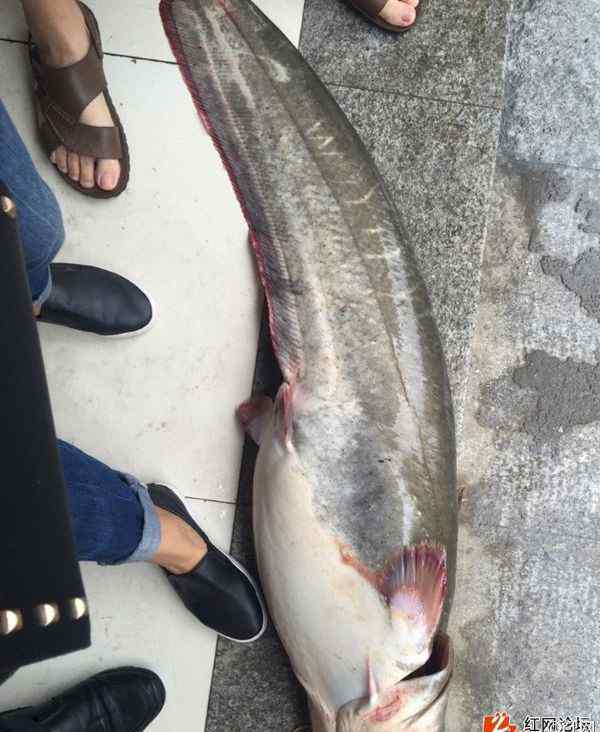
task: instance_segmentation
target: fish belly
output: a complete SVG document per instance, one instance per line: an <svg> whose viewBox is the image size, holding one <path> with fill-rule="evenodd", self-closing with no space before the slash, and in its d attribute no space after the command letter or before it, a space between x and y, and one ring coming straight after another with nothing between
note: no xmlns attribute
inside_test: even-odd
<svg viewBox="0 0 600 732"><path fill-rule="evenodd" d="M398 646L389 619L389 612L375 588L352 568L341 561L338 538L316 515L313 508L313 492L316 488L307 475L293 446L284 446L270 425L262 439L255 471L253 517L258 564L270 611L282 641L292 660L294 671L308 692L312 704L320 709L324 717L334 720L338 709L349 701L364 696L368 691L367 683L369 663L377 667L379 679L383 684L392 685L402 677L400 656L394 652Z"/></svg>

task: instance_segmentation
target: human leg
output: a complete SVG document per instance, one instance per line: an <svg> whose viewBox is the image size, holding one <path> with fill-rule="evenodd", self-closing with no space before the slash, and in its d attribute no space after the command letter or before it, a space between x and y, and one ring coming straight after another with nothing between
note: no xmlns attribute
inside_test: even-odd
<svg viewBox="0 0 600 732"><path fill-rule="evenodd" d="M64 242L64 231L60 209L53 193L39 175L31 158L2 101L0 99L0 138L3 142L0 146L0 179L7 186L16 205L19 230L34 305L40 307L49 296L51 287L50 264Z"/></svg>

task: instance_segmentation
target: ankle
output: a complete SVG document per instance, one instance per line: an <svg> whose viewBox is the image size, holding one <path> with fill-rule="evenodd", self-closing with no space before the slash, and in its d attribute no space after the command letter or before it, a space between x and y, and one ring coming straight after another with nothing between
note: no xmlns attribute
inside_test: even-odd
<svg viewBox="0 0 600 732"><path fill-rule="evenodd" d="M45 33L39 41L36 38L36 43L42 60L46 65L58 68L66 67L78 62L85 57L89 49L90 39L86 28L85 34L68 34L58 31Z"/></svg>
<svg viewBox="0 0 600 732"><path fill-rule="evenodd" d="M175 574L184 574L193 570L207 553L207 546L203 539L187 524L181 519L165 510L157 508L161 529L161 541L159 549L152 562Z"/></svg>

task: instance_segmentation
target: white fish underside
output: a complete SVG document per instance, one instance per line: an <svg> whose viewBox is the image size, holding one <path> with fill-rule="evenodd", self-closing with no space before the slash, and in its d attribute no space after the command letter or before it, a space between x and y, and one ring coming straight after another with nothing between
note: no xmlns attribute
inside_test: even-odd
<svg viewBox="0 0 600 732"><path fill-rule="evenodd" d="M366 151L330 96L286 39L246 0L163 0L163 17L191 89L229 169L250 226L270 310L273 343L286 383L292 386L293 430L286 445L280 430L281 414L271 414L266 421L255 476L255 536L261 576L274 620L297 673L325 718L333 719L342 705L366 695L367 661L371 664L383 689L392 686L426 661L427 655L414 656L415 641L402 637L378 588L342 558L342 546L364 567L375 573L400 549L424 541L446 547L452 586L456 535L455 453L450 402L442 352L424 287L394 208Z"/></svg>

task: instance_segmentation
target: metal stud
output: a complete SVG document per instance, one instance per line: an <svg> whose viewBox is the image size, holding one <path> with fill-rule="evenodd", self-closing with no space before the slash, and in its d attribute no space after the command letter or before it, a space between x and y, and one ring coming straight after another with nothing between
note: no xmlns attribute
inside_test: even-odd
<svg viewBox="0 0 600 732"><path fill-rule="evenodd" d="M43 603L34 608L34 615L39 625L43 627L49 626L57 622L60 618L60 612L57 604L53 603Z"/></svg>
<svg viewBox="0 0 600 732"><path fill-rule="evenodd" d="M16 219L16 206L13 200L6 196L0 196L0 207L5 214L12 219Z"/></svg>
<svg viewBox="0 0 600 732"><path fill-rule="evenodd" d="M68 603L69 611L70 615L73 620L79 620L88 615L88 608L87 603L85 599L80 597L69 599Z"/></svg>
<svg viewBox="0 0 600 732"><path fill-rule="evenodd" d="M23 620L22 613L18 610L0 610L0 636L7 636L22 629L23 625Z"/></svg>

